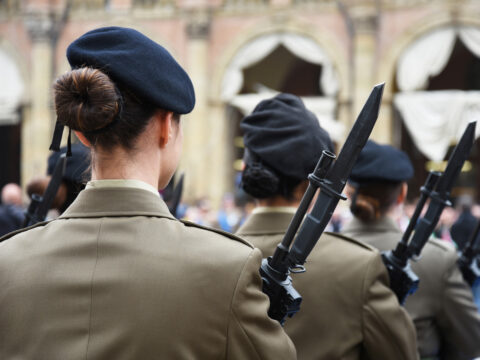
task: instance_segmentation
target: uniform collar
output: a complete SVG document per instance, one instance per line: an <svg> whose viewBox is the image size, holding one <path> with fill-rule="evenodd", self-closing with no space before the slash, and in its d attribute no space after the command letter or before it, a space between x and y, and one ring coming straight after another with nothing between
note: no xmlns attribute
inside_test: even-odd
<svg viewBox="0 0 480 360"><path fill-rule="evenodd" d="M363 231L372 232L383 232L390 231L401 233L401 231L394 221L390 217L384 216L379 219L375 221L371 222L363 222L358 219L353 217L351 221L347 224L342 232L348 233L365 232Z"/></svg>
<svg viewBox="0 0 480 360"><path fill-rule="evenodd" d="M288 211L289 212L277 211L268 211L268 208L261 208L261 212L252 212L243 225L238 229L237 234L241 235L256 234L254 235L267 234L281 234L285 233L294 215L294 212Z"/></svg>
<svg viewBox="0 0 480 360"><path fill-rule="evenodd" d="M86 189L93 188L110 188L115 187L136 188L143 189L149 191L158 196L160 196L158 190L149 184L143 181L132 179L104 179L100 180L92 180L87 183Z"/></svg>
<svg viewBox="0 0 480 360"><path fill-rule="evenodd" d="M175 219L171 214L163 200L158 196L147 190L136 187L124 187L126 186L112 187L91 187L80 192L74 201L60 217L61 218L94 217L125 216L148 216L165 217Z"/></svg>
<svg viewBox="0 0 480 360"><path fill-rule="evenodd" d="M295 214L296 210L296 208L295 207L285 206L275 206L277 207L269 206L260 206L253 209L252 214L271 213L280 213Z"/></svg>

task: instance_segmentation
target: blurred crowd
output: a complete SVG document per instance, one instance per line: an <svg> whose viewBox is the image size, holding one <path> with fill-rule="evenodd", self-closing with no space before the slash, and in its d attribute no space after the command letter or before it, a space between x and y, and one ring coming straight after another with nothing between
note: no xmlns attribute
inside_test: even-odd
<svg viewBox="0 0 480 360"><path fill-rule="evenodd" d="M201 225L211 227L228 232L234 233L249 215L255 206L254 200L240 190L235 193L226 193L217 209L209 198L203 197L191 202L180 202L177 211L177 217ZM477 221L480 217L480 204L474 202L472 196L464 195L455 199L454 206L444 208L435 231L432 236L448 242L458 250L462 250L464 243L463 239L468 240L475 227ZM1 191L0 220L0 236L22 227L25 212L30 201L31 190L23 190L18 184L10 183L4 186ZM344 226L352 217L348 201L339 203L326 229L331 232L340 232ZM410 201L394 215L400 228L405 230L417 204L417 199ZM58 216L60 212L53 208L48 215L50 219Z"/></svg>

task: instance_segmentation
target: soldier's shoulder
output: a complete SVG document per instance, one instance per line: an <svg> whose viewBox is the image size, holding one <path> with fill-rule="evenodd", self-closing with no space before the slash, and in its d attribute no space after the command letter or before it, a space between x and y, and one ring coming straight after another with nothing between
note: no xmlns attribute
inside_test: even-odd
<svg viewBox="0 0 480 360"><path fill-rule="evenodd" d="M375 253L379 251L372 246L363 242L339 233L325 232L322 236L323 239L327 241L334 241L340 246L346 247L354 249L358 249L360 251L370 252Z"/></svg>
<svg viewBox="0 0 480 360"><path fill-rule="evenodd" d="M428 240L425 250L429 250L438 251L444 253L456 253L456 251L454 245L449 243L449 242L442 240L432 238Z"/></svg>
<svg viewBox="0 0 480 360"><path fill-rule="evenodd" d="M426 263L432 262L438 264L443 263L447 264L451 263L456 262L458 256L454 245L447 242L443 240L433 239L433 238L428 240L421 254L421 258L423 258Z"/></svg>
<svg viewBox="0 0 480 360"><path fill-rule="evenodd" d="M203 235L207 236L222 237L227 239L232 240L238 243L246 246L253 250L254 246L245 240L237 236L219 229L209 227L197 224L187 220L180 220L181 223L193 231L197 231L200 236Z"/></svg>
<svg viewBox="0 0 480 360"><path fill-rule="evenodd" d="M50 221L45 221L37 223L28 227L27 227L13 231L0 237L0 244L1 244L12 238L16 236L24 233L30 230L43 227L52 221L53 220L48 220Z"/></svg>

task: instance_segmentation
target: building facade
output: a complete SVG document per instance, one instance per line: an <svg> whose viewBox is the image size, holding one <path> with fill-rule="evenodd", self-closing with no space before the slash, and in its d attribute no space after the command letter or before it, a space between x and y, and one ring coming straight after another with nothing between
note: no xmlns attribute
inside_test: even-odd
<svg viewBox="0 0 480 360"><path fill-rule="evenodd" d="M184 118L184 153L180 168L185 174L184 200L190 201L206 195L218 204L224 193L234 190L236 174L242 154L239 121L260 100L281 91L294 93L302 97L309 108L315 112L336 143L340 147L373 85L382 82L386 83L380 115L371 138L403 147L414 160L417 172L415 186L423 182L427 167L440 167L468 120L480 114L477 98L480 81L473 80L480 75L480 2L473 0L162 0L0 0L0 149L2 153L0 185L10 181L26 183L34 176L45 172L54 122L51 85L56 77L68 69L64 51L70 42L87 31L100 26L124 26L136 28L167 48L189 73L196 89L197 103L193 112ZM470 173L464 175L459 191L476 193L477 148L472 154Z"/></svg>

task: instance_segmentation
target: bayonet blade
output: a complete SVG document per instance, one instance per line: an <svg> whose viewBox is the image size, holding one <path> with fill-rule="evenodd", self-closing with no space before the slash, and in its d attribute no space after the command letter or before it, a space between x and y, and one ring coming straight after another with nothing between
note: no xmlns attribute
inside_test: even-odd
<svg viewBox="0 0 480 360"><path fill-rule="evenodd" d="M354 165L363 147L368 139L377 119L383 93L384 83L374 87L350 132L337 160L327 174L318 197L312 210L306 217L291 248L289 255L289 262L295 266L303 264L318 240L332 216L334 210L337 205L344 187Z"/></svg>
<svg viewBox="0 0 480 360"><path fill-rule="evenodd" d="M440 179L436 188L436 191L440 194L447 193L448 195L453 186L454 182L461 170L465 161L469 155L475 139L476 121L469 123L464 132L460 140L454 149L448 161L448 163L444 173Z"/></svg>
<svg viewBox="0 0 480 360"><path fill-rule="evenodd" d="M342 191L358 157L369 137L378 117L382 97L385 83L381 83L374 87L356 120L337 158L327 176L332 183L332 187L338 192Z"/></svg>

